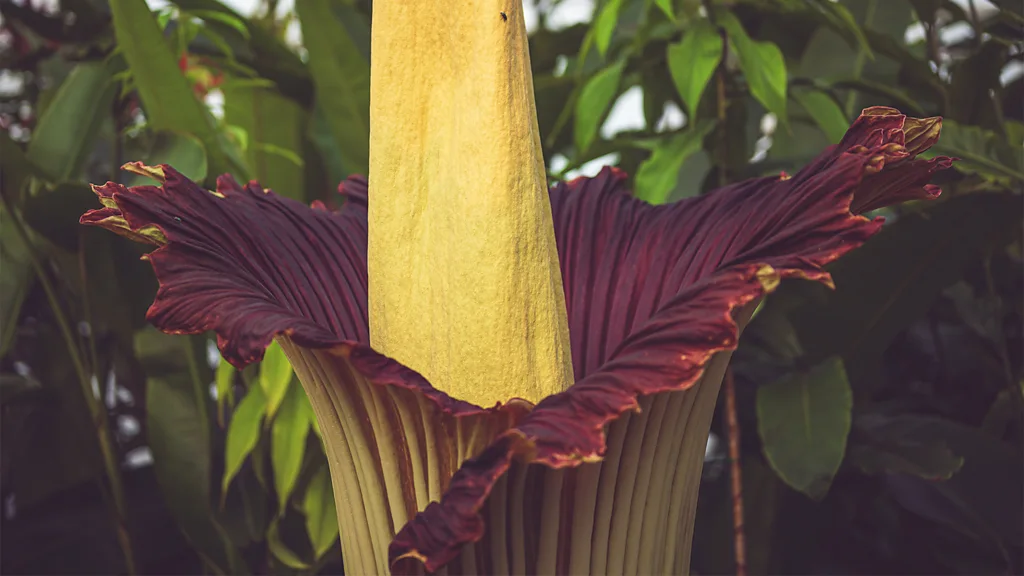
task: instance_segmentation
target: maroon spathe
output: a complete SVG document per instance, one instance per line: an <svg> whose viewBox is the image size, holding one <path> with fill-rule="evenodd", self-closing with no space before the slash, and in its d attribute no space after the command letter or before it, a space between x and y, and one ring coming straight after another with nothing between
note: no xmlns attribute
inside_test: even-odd
<svg viewBox="0 0 1024 576"><path fill-rule="evenodd" d="M938 189L927 182L936 171L949 167L950 158L914 159L936 141L938 120L912 121L890 109L873 108L857 119L840 144L829 148L796 175L753 179L670 205L652 206L634 198L624 189L625 175L614 169L553 187L550 196L566 300L576 385L533 406L518 400L490 408L477 407L433 389L419 374L374 352L367 344L366 181L352 177L340 187L348 201L338 213L309 207L266 191L254 182L243 188L229 177L218 178L218 195L210 194L165 165L163 185L127 188L111 182L95 190L106 206L83 215L82 223L99 225L141 241L154 240L134 232L153 225L167 240L148 256L161 285L147 318L165 332L180 334L214 331L224 357L237 367L258 360L274 336L283 333L299 347L336 350L374 385L399 387L424 396L439 409L457 418L501 411L513 424L453 476L441 502L432 503L398 532L389 550L393 568L401 571L420 561L431 571L453 559L465 543L480 539L485 527L479 512L492 487L514 459L556 467L575 466L601 457L606 449L603 428L626 411L636 410L640 396L688 388L698 381L712 355L736 347L739 329L733 317L738 309L757 300L786 276L832 282L823 266L866 241L882 224L855 214L911 199L936 197Z"/></svg>

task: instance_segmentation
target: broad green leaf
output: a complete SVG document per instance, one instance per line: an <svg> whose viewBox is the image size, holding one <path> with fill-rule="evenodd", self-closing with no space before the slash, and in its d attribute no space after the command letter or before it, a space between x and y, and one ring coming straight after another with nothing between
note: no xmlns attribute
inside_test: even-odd
<svg viewBox="0 0 1024 576"><path fill-rule="evenodd" d="M595 42L599 51L602 56L606 54L617 23L619 14L622 4L622 0L609 0L603 7L595 20L594 28Z"/></svg>
<svg viewBox="0 0 1024 576"><path fill-rule="evenodd" d="M706 19L698 19L686 31L681 41L668 47L667 52L668 66L675 85L691 117L694 117L702 95L721 59L723 52L722 38L715 27Z"/></svg>
<svg viewBox="0 0 1024 576"><path fill-rule="evenodd" d="M172 130L186 132L201 140L207 152L212 171L216 173L232 173L248 181L248 171L237 152L224 136L215 130L212 118L202 103L197 100L187 80L178 67L177 59L165 40L156 20L144 0L112 0L110 3L118 46L128 64L144 107L148 125L157 130Z"/></svg>
<svg viewBox="0 0 1024 576"><path fill-rule="evenodd" d="M44 180L49 178L42 169L29 160L19 144L14 141L6 131L0 131L0 183L0 191L8 201L15 207L20 207L20 203L23 186L31 175Z"/></svg>
<svg viewBox="0 0 1024 576"><path fill-rule="evenodd" d="M805 372L791 374L758 389L756 403L758 427L765 455L771 466L786 483L816 500L824 497L843 459L851 424L852 396L842 359L833 356Z"/></svg>
<svg viewBox="0 0 1024 576"><path fill-rule="evenodd" d="M80 182L63 182L56 185L39 187L35 193L24 200L21 214L24 222L35 232L55 245L72 252L77 250L82 232L78 223L83 212L99 207L96 197L87 184Z"/></svg>
<svg viewBox="0 0 1024 576"><path fill-rule="evenodd" d="M273 419L287 392L290 383L293 377L293 370L284 352L275 340L267 349L263 360L260 364L259 383L266 397L266 412L268 420Z"/></svg>
<svg viewBox="0 0 1024 576"><path fill-rule="evenodd" d="M683 132L668 139L655 149L651 156L641 164L637 172L635 187L636 197L653 204L660 204L666 202L677 185L680 170L685 160L702 149L703 139L715 125L714 121L703 119L696 124L690 127Z"/></svg>
<svg viewBox="0 0 1024 576"><path fill-rule="evenodd" d="M348 30L334 13L330 0L296 0L296 9L300 20L303 36L303 42L309 54L309 64L316 90L316 98L340 150L342 162L347 173L366 173L368 168L369 124L369 62L359 51Z"/></svg>
<svg viewBox="0 0 1024 576"><path fill-rule="evenodd" d="M1008 143L995 133L976 126L965 126L949 120L944 120L940 139L930 151L922 156L926 157L943 154L959 158L953 165L959 171L969 174L977 174L987 179L1008 185L1014 182L1024 183L1024 158L1021 154L1019 142L1014 145Z"/></svg>
<svg viewBox="0 0 1024 576"><path fill-rule="evenodd" d="M209 170L206 151L202 142L194 136L183 132L171 131L162 131L155 134L153 144L145 159L146 165L168 164L189 178L197 182L201 182L207 177ZM126 185L152 185L154 181L144 176L132 173L126 180Z"/></svg>
<svg viewBox="0 0 1024 576"><path fill-rule="evenodd" d="M947 480L960 470L964 463L964 458L953 453L945 442L928 434L925 426L917 419L868 413L857 417L854 421L854 433L851 437L848 449L848 460L867 474L882 474L891 473L910 474L931 480Z"/></svg>
<svg viewBox="0 0 1024 576"><path fill-rule="evenodd" d="M907 114L922 117L928 116L928 112L923 108L907 93L895 87L865 79L856 79L840 78L830 83L833 89L847 89L852 90L864 96L869 96L876 102L880 101L896 107Z"/></svg>
<svg viewBox="0 0 1024 576"><path fill-rule="evenodd" d="M675 12L674 11L673 0L655 0L655 4L663 11L670 21L675 22L676 20Z"/></svg>
<svg viewBox="0 0 1024 576"><path fill-rule="evenodd" d="M328 468L325 464L316 473L311 480L305 493L302 508L306 518L306 528L317 559L321 558L332 546L339 535L339 528L337 519L336 510Z"/></svg>
<svg viewBox="0 0 1024 576"><path fill-rule="evenodd" d="M821 12L832 27L851 40L856 43L857 49L862 52L869 58L873 58L874 56L865 34L850 11L841 2L829 0L812 0L810 4Z"/></svg>
<svg viewBox="0 0 1024 576"><path fill-rule="evenodd" d="M214 518L211 503L211 453L205 407L198 402L207 402L209 398L194 386L193 362L186 361L190 355L194 357L206 351L202 339L167 335L150 328L136 336L136 353L150 377L146 381L147 440L153 456L153 464L158 484L167 503L168 509L190 541L208 560L224 573L246 573L246 567L224 530Z"/></svg>
<svg viewBox="0 0 1024 576"><path fill-rule="evenodd" d="M235 408L228 429L225 445L225 465L221 484L222 500L226 497L231 481L240 469L246 458L254 449L259 438L262 421L266 411L266 398L261 387L257 386L251 386L245 395Z"/></svg>
<svg viewBox="0 0 1024 576"><path fill-rule="evenodd" d="M270 526L267 532L267 540L268 548L275 558L285 565L296 570L306 570L310 568L309 564L304 562L291 550L287 546L281 539L279 532L279 521L275 520Z"/></svg>
<svg viewBox="0 0 1024 576"><path fill-rule="evenodd" d="M828 94L819 90L802 88L793 90L792 95L810 115L832 143L838 143L843 137L849 127L849 123L838 103Z"/></svg>
<svg viewBox="0 0 1024 576"><path fill-rule="evenodd" d="M805 353L803 363L812 364L834 355L842 356L858 397L870 398L882 378L877 367L893 339L910 324L924 316L944 289L962 278L966 267L980 262L984 255L1020 237L1022 223L1020 214L1024 207L1020 196L1011 194L975 193L926 204L919 213L905 214L858 249L848 254L829 267L836 286L835 291L811 282L786 282L768 299L764 311L745 329L744 338L748 345L756 341L774 342L782 339L770 321L778 315L780 306L787 315Z"/></svg>
<svg viewBox="0 0 1024 576"><path fill-rule="evenodd" d="M221 23L237 31L244 39L249 40L251 37L247 26L243 19L234 15L219 11L211 10L190 10L186 14L208 21L212 21Z"/></svg>
<svg viewBox="0 0 1024 576"><path fill-rule="evenodd" d="M335 186L346 178L348 174L342 161L340 149L331 132L323 105L318 103L314 108L311 114L307 135L307 144L304 157L307 168L319 169L319 173L311 174L307 172L306 177L307 185L311 185L319 177L325 179L324 186Z"/></svg>
<svg viewBox="0 0 1024 576"><path fill-rule="evenodd" d="M778 46L769 42L758 42L751 39L743 28L738 19L729 12L718 13L718 23L725 28L738 56L739 62L752 94L770 112L774 113L783 125L787 124L786 104L787 76L784 58Z"/></svg>
<svg viewBox="0 0 1024 576"><path fill-rule="evenodd" d="M621 76L625 63L620 61L603 69L589 79L583 87L575 106L575 142L578 154L582 154L589 148L597 134L601 122L604 118L617 92Z"/></svg>
<svg viewBox="0 0 1024 576"><path fill-rule="evenodd" d="M952 453L964 455L962 467L948 479L943 481L926 480L910 475L893 474L886 477L892 496L907 509L929 520L942 523L956 530L990 539L1012 546L1024 540L1024 528L1020 521L1020 512L1024 506L1024 493L1019 489L1024 483L1024 459L1019 445L996 438L976 427L934 416L901 413L897 414L870 414L883 417L898 435L900 427L917 437L948 445ZM904 489L893 491L894 480L903 485Z"/></svg>
<svg viewBox="0 0 1024 576"><path fill-rule="evenodd" d="M245 152L254 177L266 188L270 188L279 194L301 201L305 201L304 170L298 155L302 150L305 131L308 120L306 112L295 102L281 95L276 89L250 86L233 82L223 85L225 103L225 123L245 129L249 142Z"/></svg>
<svg viewBox="0 0 1024 576"><path fill-rule="evenodd" d="M101 123L110 117L116 89L113 76L123 64L115 57L104 62L96 61L78 64L61 85L52 101L46 108L33 132L26 154L27 158L46 173L52 181L64 181L77 177L84 161L93 150L93 144L99 135Z"/></svg>
<svg viewBox="0 0 1024 576"><path fill-rule="evenodd" d="M217 395L217 422L223 429L224 425L224 409L225 405L234 406L234 382L236 370L231 364L221 357L215 373L215 380Z"/></svg>
<svg viewBox="0 0 1024 576"><path fill-rule="evenodd" d="M284 514L285 506L294 488L302 464L308 432L310 427L309 413L302 404L305 394L301 386L294 378L288 388L280 408L273 420L272 431L271 455L274 473L274 481L277 494L280 514Z"/></svg>
<svg viewBox="0 0 1024 576"><path fill-rule="evenodd" d="M877 105L895 106L907 113L914 112L922 116L929 115L922 109L930 107L919 100L927 94L929 100L936 98L939 103L942 99L942 87L916 91L911 95L906 93L911 87L897 79L903 75L900 63L887 55L877 45L872 48L876 56L872 61L869 51L853 46L852 38L834 25L828 27L820 27L812 35L800 61L797 75L829 82L842 78L843 82L856 90L847 94L843 106L846 117L853 118L866 106ZM893 40L899 49L907 27L915 20L909 2L887 2L883 0L843 0L842 5L847 8L863 35L871 42L869 31L877 32L874 36ZM819 6L826 9L826 1L820 1ZM924 58L916 63L924 65Z"/></svg>
<svg viewBox="0 0 1024 576"><path fill-rule="evenodd" d="M0 356L5 356L13 341L21 308L27 293L30 283L35 277L30 258L29 247L25 245L11 220L12 216L4 211L0 210L0 260L4 272L0 276Z"/></svg>

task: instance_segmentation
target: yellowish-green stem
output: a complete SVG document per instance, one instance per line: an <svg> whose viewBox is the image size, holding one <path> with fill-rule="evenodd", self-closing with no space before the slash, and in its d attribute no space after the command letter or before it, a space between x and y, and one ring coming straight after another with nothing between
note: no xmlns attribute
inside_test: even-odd
<svg viewBox="0 0 1024 576"><path fill-rule="evenodd" d="M485 407L517 397L534 402L568 387L573 379L566 313L537 122L529 55L521 2L517 0L378 0L374 5L372 36L369 201L369 312L371 343L375 349L420 372L437 388L453 396Z"/></svg>

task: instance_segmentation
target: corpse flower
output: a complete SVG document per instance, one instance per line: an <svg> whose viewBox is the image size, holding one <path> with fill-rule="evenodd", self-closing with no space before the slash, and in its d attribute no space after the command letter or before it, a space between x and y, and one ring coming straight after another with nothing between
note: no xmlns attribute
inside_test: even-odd
<svg viewBox="0 0 1024 576"><path fill-rule="evenodd" d="M939 195L928 179L952 160L915 158L937 141L941 119L911 119L890 108L865 109L844 137L797 174L756 178L670 205L651 206L629 195L624 174L612 168L547 189L538 133L524 23L518 3L481 0L462 6L379 0L373 5L370 182L354 176L339 187L346 204L338 211L297 203L251 182L244 186L223 175L212 193L169 167L128 164L125 169L153 177L160 185L127 187L111 182L94 188L103 206L81 220L159 247L148 255L161 287L146 317L164 332L183 335L214 331L223 357L238 367L259 360L273 338L285 349L311 401L321 429L334 487L346 574L395 572L629 574L686 573L705 442L722 376L738 337L760 299L788 276L832 284L823 266L866 241L883 224L858 214L898 202Z"/></svg>

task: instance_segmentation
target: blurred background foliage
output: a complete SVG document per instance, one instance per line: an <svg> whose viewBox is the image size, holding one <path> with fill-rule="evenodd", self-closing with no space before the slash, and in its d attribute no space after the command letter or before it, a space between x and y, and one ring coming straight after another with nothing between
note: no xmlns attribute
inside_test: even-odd
<svg viewBox="0 0 1024 576"><path fill-rule="evenodd" d="M698 195L724 183L798 168L839 138L864 106L889 105L915 116L944 115L942 138L932 152L960 157L955 169L939 175L943 199L886 210L887 227L867 245L831 266L838 290L789 281L758 310L733 360L738 424L716 417L707 451L693 555L695 574L734 572L735 558L726 437L739 447L748 567L751 573L1022 573L1022 515L1022 200L1024 180L1024 17L1018 0L543 0L526 2L540 124L552 181L616 164L630 174L636 195L655 204ZM2 177L0 331L2 570L6 573L339 573L341 562L330 483L312 411L280 350L272 347L263 363L238 373L220 358L211 336L179 337L160 334L143 320L157 285L140 246L107 232L78 226L79 215L98 204L88 183L142 181L118 169L124 162L169 163L209 188L221 172L252 180L294 199L337 206L336 185L367 167L370 1L362 0L264 0L242 7L213 0L59 0L0 0L0 136Z"/></svg>

